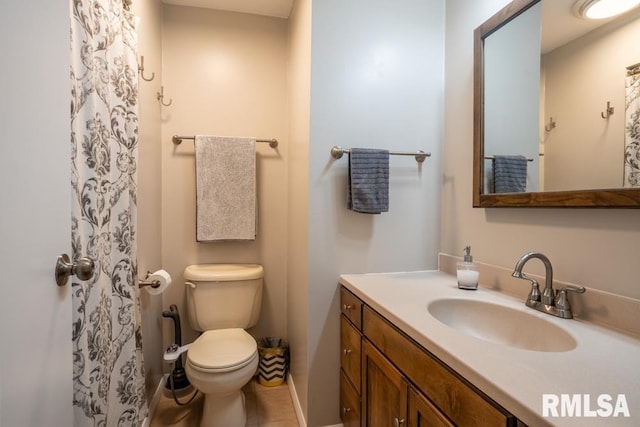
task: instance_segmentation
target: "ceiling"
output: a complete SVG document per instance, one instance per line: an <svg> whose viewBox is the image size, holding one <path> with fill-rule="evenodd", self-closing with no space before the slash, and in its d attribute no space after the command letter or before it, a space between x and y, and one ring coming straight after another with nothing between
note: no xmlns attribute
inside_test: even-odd
<svg viewBox="0 0 640 427"><path fill-rule="evenodd" d="M619 16L607 19L593 20L580 18L574 13L573 8L577 0L542 0L542 22L543 27L542 52L545 53L565 44L616 19L631 19L640 12L638 8Z"/></svg>
<svg viewBox="0 0 640 427"><path fill-rule="evenodd" d="M548 52L612 20L611 19L599 20L588 20L577 17L571 10L577 0L543 0L542 19L544 28L543 35L543 53ZM163 3L169 4L213 9L261 15L288 19L294 0L162 0ZM635 9L636 14L639 9Z"/></svg>
<svg viewBox="0 0 640 427"><path fill-rule="evenodd" d="M261 15L282 18L288 18L292 7L293 0L162 0L163 3L184 6L198 7L228 11L245 13Z"/></svg>

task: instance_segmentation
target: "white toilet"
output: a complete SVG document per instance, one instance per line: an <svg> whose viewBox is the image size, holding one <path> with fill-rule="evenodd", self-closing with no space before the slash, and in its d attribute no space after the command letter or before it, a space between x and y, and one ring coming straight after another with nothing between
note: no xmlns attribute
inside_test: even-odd
<svg viewBox="0 0 640 427"><path fill-rule="evenodd" d="M187 309L191 327L195 330L203 332L191 345L187 353L185 370L190 383L205 396L201 427L244 427L246 423L246 412L242 388L256 372L259 360L257 344L254 338L244 330L256 324L260 313L264 272L262 266L253 264L204 264L188 266L185 270Z"/></svg>

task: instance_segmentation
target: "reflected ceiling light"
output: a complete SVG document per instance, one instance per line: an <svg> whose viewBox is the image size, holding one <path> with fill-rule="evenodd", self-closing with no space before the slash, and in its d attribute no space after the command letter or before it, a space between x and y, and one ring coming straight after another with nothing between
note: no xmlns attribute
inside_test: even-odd
<svg viewBox="0 0 640 427"><path fill-rule="evenodd" d="M628 11L640 4L640 0L580 0L575 5L578 15L584 18L593 19L601 19L611 17Z"/></svg>

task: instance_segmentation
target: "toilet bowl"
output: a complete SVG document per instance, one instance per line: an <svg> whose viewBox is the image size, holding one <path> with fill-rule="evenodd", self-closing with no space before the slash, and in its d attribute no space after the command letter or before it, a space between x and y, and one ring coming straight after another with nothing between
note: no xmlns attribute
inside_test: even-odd
<svg viewBox="0 0 640 427"><path fill-rule="evenodd" d="M192 345L187 354L186 373L192 385L205 395L205 399L201 423L201 427L244 427L246 423L246 411L244 397L241 389L252 377L256 371L259 359L256 342L244 329L235 328L209 331L204 332Z"/></svg>
<svg viewBox="0 0 640 427"><path fill-rule="evenodd" d="M244 396L242 388L256 373L259 360L257 344L254 338L244 330L256 324L261 306L263 271L262 266L251 264L206 264L189 266L185 270L187 305L190 323L193 329L203 332L191 345L187 353L185 368L187 377L193 386L204 394L204 406L200 427L244 427L246 423L246 412Z"/></svg>

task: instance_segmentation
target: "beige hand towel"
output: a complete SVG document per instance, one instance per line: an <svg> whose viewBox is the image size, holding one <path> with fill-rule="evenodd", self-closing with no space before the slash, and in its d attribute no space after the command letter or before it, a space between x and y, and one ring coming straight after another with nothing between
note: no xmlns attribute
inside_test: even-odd
<svg viewBox="0 0 640 427"><path fill-rule="evenodd" d="M202 242L225 240L256 240L256 169L255 138L219 137L196 135L195 140L197 212L197 241Z"/></svg>

